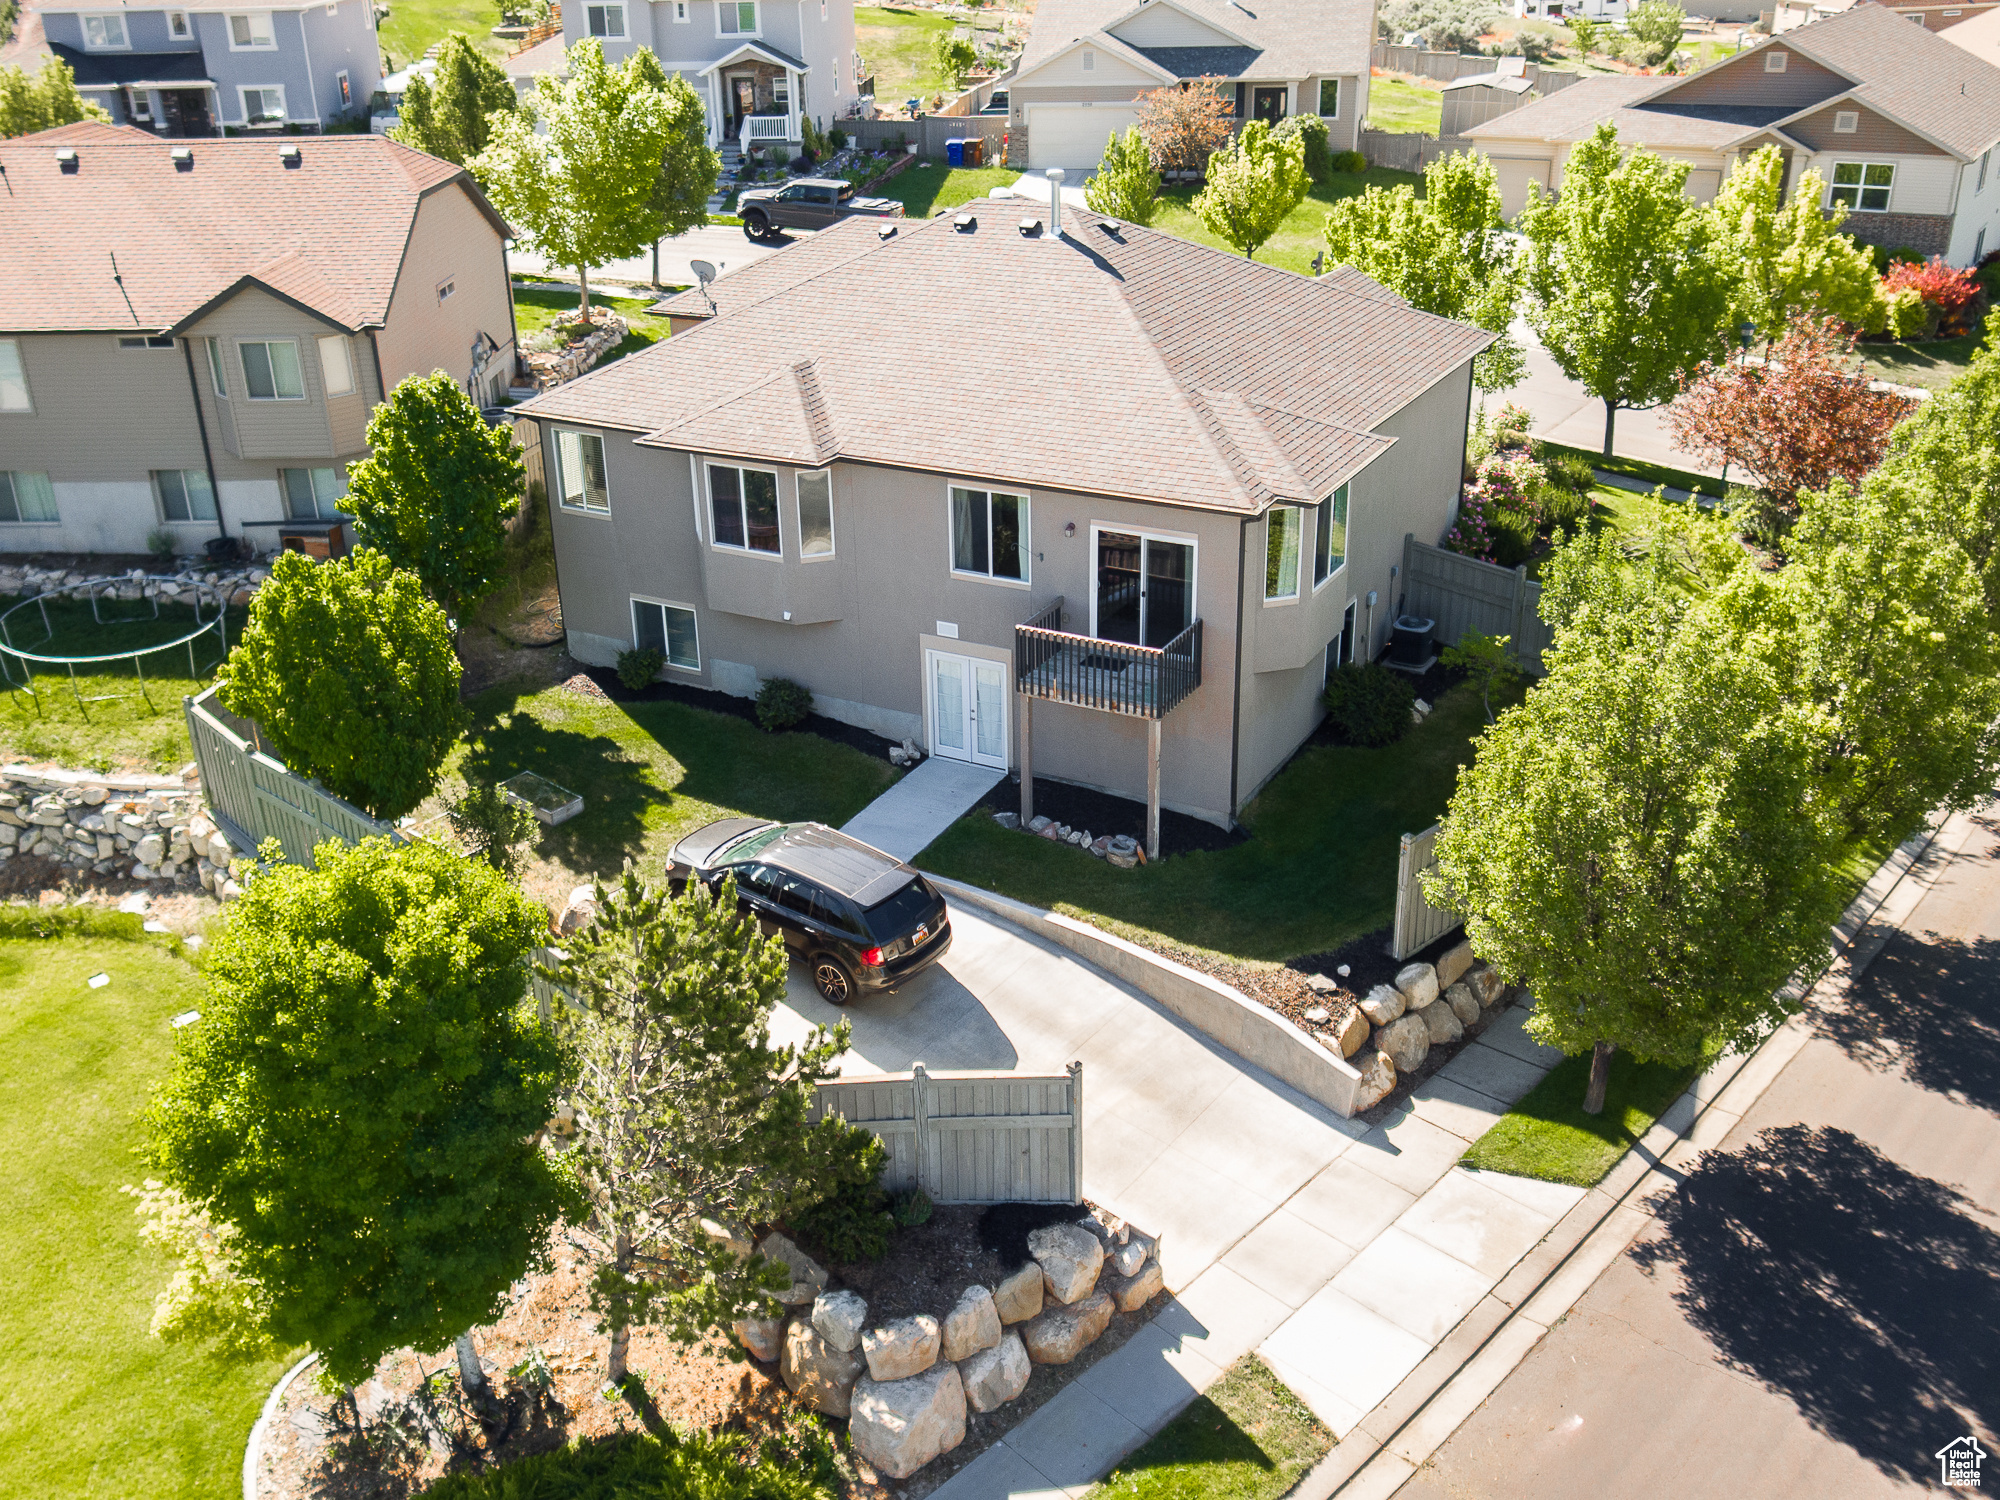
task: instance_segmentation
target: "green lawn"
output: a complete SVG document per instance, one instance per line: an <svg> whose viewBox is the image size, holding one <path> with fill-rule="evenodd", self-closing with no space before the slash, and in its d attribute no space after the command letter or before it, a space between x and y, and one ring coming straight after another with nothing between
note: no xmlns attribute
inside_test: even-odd
<svg viewBox="0 0 2000 1500"><path fill-rule="evenodd" d="M1983 341L1984 334L1972 334L1954 338L1922 343L1862 343L1856 347L1870 375L1895 384L1941 390L1966 370Z"/></svg>
<svg viewBox="0 0 2000 1500"><path fill-rule="evenodd" d="M77 677L74 694L66 670L38 665L34 679L40 705L25 691L11 691L0 704L0 757L54 760L75 768L172 771L192 756L180 700L205 688L222 655L213 635L195 641L194 676L190 676L186 648L148 658L143 665L146 693L129 663ZM177 638L195 627L191 608L163 603L158 621L150 618L150 604L105 600L103 613L145 616L126 623L96 624L89 604L65 601L47 605L54 636L44 643L37 612L26 609L9 621L12 640L24 649L45 654L102 654ZM248 611L229 610L226 626L231 645L240 637ZM18 681L23 668L9 661ZM0 608L15 601L0 597Z"/></svg>
<svg viewBox="0 0 2000 1500"><path fill-rule="evenodd" d="M1333 1435L1254 1353L1237 1361L1209 1391L1119 1465L1094 1491L1093 1500L1279 1500L1335 1445Z"/></svg>
<svg viewBox="0 0 2000 1500"><path fill-rule="evenodd" d="M951 168L936 162L926 162L905 169L894 177L867 190L868 195L891 199L903 203L907 217L917 219L926 218L983 197L997 187L1010 185L1022 175L1018 170L1003 167Z"/></svg>
<svg viewBox="0 0 2000 1500"><path fill-rule="evenodd" d="M807 733L768 735L747 721L670 702L612 703L553 688L530 694L504 685L470 700L475 724L446 773L494 782L531 769L586 798L582 814L542 832L537 852L581 876L614 876L627 856L641 860L647 874L657 877L665 850L686 832L716 818L747 813L779 820L820 820L839 827L896 779L890 764Z"/></svg>
<svg viewBox="0 0 2000 1500"><path fill-rule="evenodd" d="M1440 134L1442 92L1438 86L1389 77L1376 77L1369 80L1369 106L1365 123L1368 128L1395 133L1418 133L1436 135Z"/></svg>
<svg viewBox="0 0 2000 1500"><path fill-rule="evenodd" d="M492 36L490 29L501 21L497 7L488 0L390 0L390 11L379 27L381 47L397 70L422 57L427 48L454 31L463 32L480 52L499 58L515 44Z"/></svg>
<svg viewBox="0 0 2000 1500"><path fill-rule="evenodd" d="M1697 1068L1661 1063L1640 1063L1621 1051L1612 1060L1605 1108L1599 1116L1587 1116L1581 1108L1592 1062L1588 1053L1565 1058L1463 1155L1461 1165L1584 1187L1594 1186L1694 1079Z"/></svg>
<svg viewBox="0 0 2000 1500"><path fill-rule="evenodd" d="M1433 714L1398 744L1381 750L1326 746L1305 750L1241 815L1251 838L1227 850L1179 855L1129 872L1000 827L978 811L952 825L918 860L926 869L1085 920L1143 943L1150 937L1252 960L1279 960L1332 949L1391 921L1400 836L1428 827L1443 810L1484 720L1477 694L1464 685L1446 694Z"/></svg>
<svg viewBox="0 0 2000 1500"><path fill-rule="evenodd" d="M1390 187L1407 184L1421 188L1420 176L1373 166L1358 174L1335 173L1326 187L1314 187L1270 240L1257 251L1256 259L1309 275L1313 256L1324 249L1323 230L1326 211L1335 201L1360 194L1368 186ZM1184 238L1235 252L1226 242L1203 225L1190 206L1198 188L1178 187L1162 192L1153 227Z"/></svg>
<svg viewBox="0 0 2000 1500"><path fill-rule="evenodd" d="M138 941L139 917L111 918L136 940L95 937L0 941L0 1102L21 1146L0 1197L0 1256L7 1268L7 1296L0 1300L0 1500L145 1496L152 1500L227 1500L240 1494L243 1443L280 1365L228 1364L149 1336L153 1297L168 1281L171 1269L140 1246L132 1200L118 1191L145 1175L131 1153L141 1134L135 1119L172 1055L170 1016L202 1005L203 988L192 967L151 940ZM109 985L91 990L86 980L103 971Z"/></svg>
<svg viewBox="0 0 2000 1500"><path fill-rule="evenodd" d="M630 330L618 348L603 358L600 366L650 346L668 335L669 323L666 318L648 315L645 311L657 298L607 295L592 290L592 305L606 307L625 318ZM523 340L546 327L560 314L576 310L579 302L579 293L532 289L515 283L513 289L518 336Z"/></svg>
<svg viewBox="0 0 2000 1500"><path fill-rule="evenodd" d="M928 100L932 94L953 92L935 69L932 54L935 36L962 25L997 33L1001 25L997 8L990 16L956 17L930 11L890 7L857 6L854 12L856 40L855 45L865 64L862 76L874 75L877 99L885 110L898 109L913 95Z"/></svg>

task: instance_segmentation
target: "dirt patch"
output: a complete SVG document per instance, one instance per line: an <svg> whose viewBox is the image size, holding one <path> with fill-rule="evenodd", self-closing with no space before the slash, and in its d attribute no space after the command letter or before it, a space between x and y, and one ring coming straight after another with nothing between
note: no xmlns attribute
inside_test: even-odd
<svg viewBox="0 0 2000 1500"><path fill-rule="evenodd" d="M469 698L503 684L518 683L526 693L554 685L577 668L561 645L562 637L559 626L550 643L512 641L500 630L477 624L460 632L458 650L462 666L461 698Z"/></svg>
<svg viewBox="0 0 2000 1500"><path fill-rule="evenodd" d="M138 893L148 898L144 914L162 921L173 931L184 934L197 931L204 920L220 910L220 904L188 876L186 884L136 880L128 874L95 874L88 869L74 870L59 859L20 854L0 863L0 900L38 902L43 905L91 904L114 907Z"/></svg>

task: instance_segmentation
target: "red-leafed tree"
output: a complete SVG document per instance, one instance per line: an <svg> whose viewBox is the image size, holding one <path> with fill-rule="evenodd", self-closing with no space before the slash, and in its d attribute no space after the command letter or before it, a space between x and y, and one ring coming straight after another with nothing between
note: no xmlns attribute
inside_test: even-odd
<svg viewBox="0 0 2000 1500"><path fill-rule="evenodd" d="M1940 325L1953 327L1963 321L1979 292L1979 282L1971 271L1952 268L1938 255L1925 262L1897 262L1882 278L1882 291L1888 295L1906 287L1917 291Z"/></svg>
<svg viewBox="0 0 2000 1500"><path fill-rule="evenodd" d="M1874 389L1856 361L1853 335L1835 318L1798 315L1761 364L1704 364L1669 413L1677 447L1702 459L1739 466L1757 479L1775 505L1795 513L1799 492L1823 490L1836 476L1855 483L1881 463L1891 429L1913 408L1910 398Z"/></svg>
<svg viewBox="0 0 2000 1500"><path fill-rule="evenodd" d="M1220 78L1210 76L1158 89L1139 96L1139 128L1150 152L1154 166L1163 173L1203 173L1210 155L1229 139L1234 124L1234 102Z"/></svg>

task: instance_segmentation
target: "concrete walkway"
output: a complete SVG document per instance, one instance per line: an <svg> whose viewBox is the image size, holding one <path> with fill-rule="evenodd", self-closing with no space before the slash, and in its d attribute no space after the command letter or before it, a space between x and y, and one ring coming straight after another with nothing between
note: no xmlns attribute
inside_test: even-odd
<svg viewBox="0 0 2000 1500"><path fill-rule="evenodd" d="M841 831L899 859L911 860L968 810L1005 775L1003 771L933 755L903 777L846 824Z"/></svg>

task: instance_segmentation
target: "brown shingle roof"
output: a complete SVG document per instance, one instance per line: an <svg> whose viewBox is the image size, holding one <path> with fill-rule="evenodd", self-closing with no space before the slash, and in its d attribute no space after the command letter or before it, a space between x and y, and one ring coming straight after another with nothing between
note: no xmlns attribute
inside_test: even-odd
<svg viewBox="0 0 2000 1500"><path fill-rule="evenodd" d="M643 433L645 444L797 464L849 460L1252 514L1275 500L1315 502L1390 444L1372 429L1491 342L1485 330L1416 312L1365 277L1345 270L1316 280L1093 214L1066 211L1062 242L1017 233L1022 201L967 204L979 227L960 233L948 217L903 225L881 240L876 220L852 219L713 283L719 316L536 399L523 414ZM708 310L698 291L659 304L668 313L700 317Z"/></svg>
<svg viewBox="0 0 2000 1500"><path fill-rule="evenodd" d="M1369 69L1374 25L1374 6L1361 0L1256 0L1245 10L1221 0L1175 0L1182 8L1226 34L1240 37L1255 50L1254 76L1277 79L1302 78L1314 73L1355 74ZM1076 40L1100 31L1138 8L1133 0L1039 0L1019 71L1025 73Z"/></svg>
<svg viewBox="0 0 2000 1500"><path fill-rule="evenodd" d="M10 192L0 202L0 332L172 328L249 278L349 329L383 322L420 198L456 183L471 194L500 233L506 229L460 168L375 135L285 138L300 150L301 166L284 167L276 138L171 140L80 124L0 142L0 162ZM59 147L76 151L77 169L63 172L55 158ZM177 147L192 151L192 169L178 171L170 153Z"/></svg>

